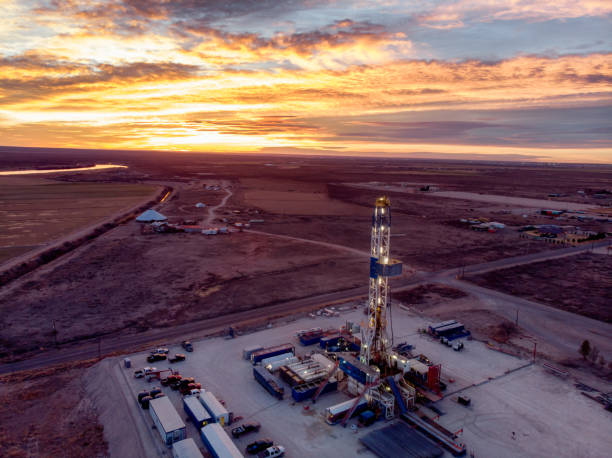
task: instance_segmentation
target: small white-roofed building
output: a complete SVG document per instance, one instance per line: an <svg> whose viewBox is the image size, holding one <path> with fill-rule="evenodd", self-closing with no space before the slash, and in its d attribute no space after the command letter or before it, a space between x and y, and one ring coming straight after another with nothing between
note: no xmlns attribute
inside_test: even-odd
<svg viewBox="0 0 612 458"><path fill-rule="evenodd" d="M163 441L167 445L185 439L186 435L186 426L169 399L170 398L164 396L150 401L149 406L149 411L155 425Z"/></svg>
<svg viewBox="0 0 612 458"><path fill-rule="evenodd" d="M203 456L195 442L192 438L188 438L174 443L172 447L172 452L173 458L203 458Z"/></svg>
<svg viewBox="0 0 612 458"><path fill-rule="evenodd" d="M200 401L212 417L214 422L219 423L223 426L231 424L231 414L216 398L211 392L208 391L202 394L201 393Z"/></svg>
<svg viewBox="0 0 612 458"><path fill-rule="evenodd" d="M201 437L209 452L214 458L242 458L244 455L239 450L227 434L219 423L213 423L203 427L200 431Z"/></svg>

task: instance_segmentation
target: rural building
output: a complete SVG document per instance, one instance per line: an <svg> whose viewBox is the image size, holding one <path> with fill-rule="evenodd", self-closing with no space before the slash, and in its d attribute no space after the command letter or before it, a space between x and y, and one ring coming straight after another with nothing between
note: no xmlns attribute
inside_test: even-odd
<svg viewBox="0 0 612 458"><path fill-rule="evenodd" d="M137 223L138 222L149 223L156 221L167 221L166 217L160 213L154 210L150 209L148 209L136 218Z"/></svg>
<svg viewBox="0 0 612 458"><path fill-rule="evenodd" d="M189 233L201 233L203 229L201 226L193 225L184 225L180 227L182 228L184 232Z"/></svg>
<svg viewBox="0 0 612 458"><path fill-rule="evenodd" d="M169 399L165 396L160 398L151 400L149 411L156 427L161 436L163 442L167 445L183 440L186 436L186 426Z"/></svg>
<svg viewBox="0 0 612 458"><path fill-rule="evenodd" d="M203 458L203 456L195 442L192 438L188 438L174 443L172 447L172 454L173 458Z"/></svg>
<svg viewBox="0 0 612 458"><path fill-rule="evenodd" d="M518 237L525 238L529 238L542 241L553 244L564 244L577 245L589 239L590 236L596 235L596 233L591 231L583 231L577 230L568 226L564 227L553 225L541 225L534 229L522 232Z"/></svg>
<svg viewBox="0 0 612 458"><path fill-rule="evenodd" d="M203 208L207 206L204 203L200 202L198 202L195 206L198 208Z"/></svg>

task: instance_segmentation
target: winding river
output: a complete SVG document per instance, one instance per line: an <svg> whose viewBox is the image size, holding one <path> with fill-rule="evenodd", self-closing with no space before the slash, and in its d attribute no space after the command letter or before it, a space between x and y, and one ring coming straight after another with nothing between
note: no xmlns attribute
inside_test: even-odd
<svg viewBox="0 0 612 458"><path fill-rule="evenodd" d="M44 174L54 173L69 172L74 172L94 170L98 170L114 168L126 168L128 167L123 165L107 164L96 164L95 166L76 168L61 169L29 170L0 171L0 176L17 175Z"/></svg>

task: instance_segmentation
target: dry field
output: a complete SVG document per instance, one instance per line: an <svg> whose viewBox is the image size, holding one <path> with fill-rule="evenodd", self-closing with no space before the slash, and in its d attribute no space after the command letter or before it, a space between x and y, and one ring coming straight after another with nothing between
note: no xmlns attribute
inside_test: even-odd
<svg viewBox="0 0 612 458"><path fill-rule="evenodd" d="M5 376L0 379L0 400L3 415L0 416L0 456L8 458L43 457L53 458L60 456L68 458L108 456L106 443L103 434L103 427L99 424L96 410L92 402L86 396L82 377L84 370L81 366L91 365L92 363L72 367L68 366L42 371L23 373L13 376Z"/></svg>
<svg viewBox="0 0 612 458"><path fill-rule="evenodd" d="M286 181L274 181L259 179L248 179L240 179L241 190L243 194L243 201L245 205L259 208L268 213L280 215L303 215L322 216L326 215L345 216L352 216L363 214L363 208L356 205L345 203L335 199L331 199L328 195L326 183L317 184Z"/></svg>
<svg viewBox="0 0 612 458"><path fill-rule="evenodd" d="M39 178L9 177L0 177L0 217L3 226L0 235L0 263L13 257L66 235L78 229L94 225L123 209L133 206L154 193L158 187L147 185L116 183L68 183Z"/></svg>
<svg viewBox="0 0 612 458"><path fill-rule="evenodd" d="M392 206L392 255L404 261L408 267L420 270L431 271L490 261L506 257L552 249L550 245L533 243L525 239L520 239L517 232L511 227L496 233L476 232L457 224L460 218L480 216L515 226L519 222L525 224L524 220L518 221L514 215L499 214L501 207L489 207L480 211L474 208L473 202L433 198L427 195L390 194ZM290 214L285 215L273 214L268 217L262 230L274 233L333 243L368 251L370 241L370 220L374 202L380 191L361 189L344 186L334 185L329 187L328 198L315 201L310 209L304 207L304 199L299 203L300 215ZM352 214L336 213L335 208L341 205L351 207ZM300 189L293 183L287 183L287 189ZM284 195L293 194L287 190Z"/></svg>
<svg viewBox="0 0 612 458"><path fill-rule="evenodd" d="M531 264L495 271L467 278L472 282L488 288L496 289L506 293L527 298L547 305L607 322L612 323L612 309L609 302L612 297L612 255L586 253L580 255L543 262Z"/></svg>
<svg viewBox="0 0 612 458"><path fill-rule="evenodd" d="M8 358L53 342L52 320L56 320L58 342L73 342L85 338L162 327L366 284L368 275L364 258L341 248L369 251L372 205L380 191L353 188L344 184L372 181L430 183L445 189L540 197L556 183L563 188L569 176L580 185L590 181L598 187L607 179L604 173L592 173L590 169L501 166L362 159L276 158L204 155L125 155L130 168L117 173L87 173L87 184L71 182L86 175L65 175L57 186L80 186L91 191L87 198L107 200L107 190L115 203L123 198L117 189L131 190L128 180L150 180L151 185L172 184L176 193L159 210L174 220L205 221L209 210L194 208L197 201L216 206L227 195L225 191L208 191L204 186L210 183L225 183L232 194L224 207L217 210L217 226L223 217L233 222L254 218L266 220L252 228L270 234L243 233L207 238L197 234L142 235L136 222L123 225L9 285L0 294L0 354ZM431 195L390 193L393 215L392 253L410 268L433 271L553 248L549 245L521 240L512 228L494 234L475 232L458 225L459 217L484 216L513 226L532 222L504 212L501 205L474 206L474 202L439 198ZM317 245L273 235L287 236L328 243L337 247ZM17 300L22 305L17 311L13 306ZM117 160L111 155L100 159ZM101 183L114 180L123 184Z"/></svg>
<svg viewBox="0 0 612 458"><path fill-rule="evenodd" d="M4 357L53 344L52 319L56 322L58 342L62 343L95 336L123 332L131 332L172 325L253 308L273 303L356 286L367 280L367 263L349 254L327 248L254 234L236 233L226 236L206 237L200 234L161 234L141 235L138 223L132 222L117 228L54 262L16 281L0 293L0 351ZM13 307L17 301L22 307Z"/></svg>

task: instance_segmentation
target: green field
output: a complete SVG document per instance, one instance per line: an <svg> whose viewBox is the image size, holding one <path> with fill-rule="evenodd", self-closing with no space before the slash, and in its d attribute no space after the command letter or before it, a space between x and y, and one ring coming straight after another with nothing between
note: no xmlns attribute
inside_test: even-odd
<svg viewBox="0 0 612 458"><path fill-rule="evenodd" d="M136 205L155 193L157 187L145 185L120 183L67 183L37 178L11 177L0 177L0 249L0 263L83 228L91 226L103 221L108 217Z"/></svg>

